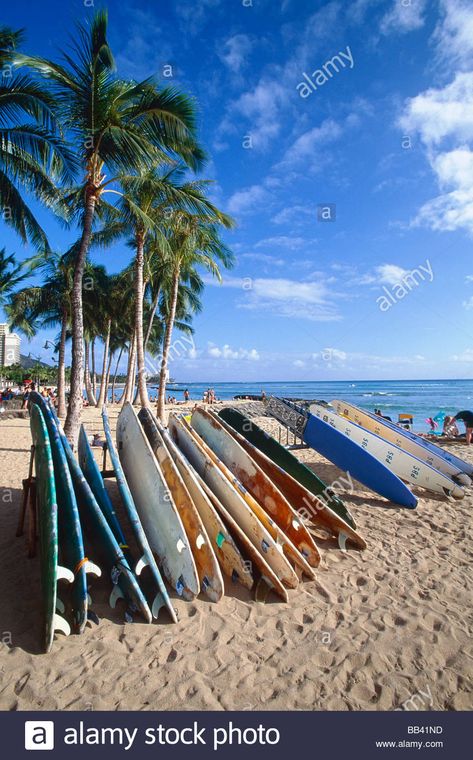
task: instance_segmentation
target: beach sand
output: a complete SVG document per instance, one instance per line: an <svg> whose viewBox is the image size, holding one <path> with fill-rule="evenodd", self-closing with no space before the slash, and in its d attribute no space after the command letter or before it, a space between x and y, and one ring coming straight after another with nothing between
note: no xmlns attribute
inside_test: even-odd
<svg viewBox="0 0 473 760"><path fill-rule="evenodd" d="M100 621L81 636L57 636L50 655L39 654L39 559L27 559L25 538L15 538L22 480L27 474L31 439L28 420L0 421L0 710L181 710L385 710L402 709L465 710L473 708L472 611L473 487L462 502L451 502L422 493L417 511L396 508L359 486L346 500L369 547L363 552L351 550L344 554L333 544L320 543L322 558L316 581L302 583L285 605L272 596L266 604L256 603L241 586L227 583L227 596L217 605L201 597L190 604L175 598L180 621L174 626L165 618L151 625L123 622L123 609L110 610L107 601L110 585L105 577L92 582L91 595ZM310 449L297 452L328 483L342 474ZM99 410L84 409L84 421L89 432L102 431ZM473 449L457 443L450 449L472 462ZM115 427L119 407L110 409L111 424Z"/></svg>

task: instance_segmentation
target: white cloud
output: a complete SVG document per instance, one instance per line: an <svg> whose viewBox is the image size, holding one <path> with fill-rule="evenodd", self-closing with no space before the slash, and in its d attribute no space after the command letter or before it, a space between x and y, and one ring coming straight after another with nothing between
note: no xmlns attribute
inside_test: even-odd
<svg viewBox="0 0 473 760"><path fill-rule="evenodd" d="M405 276L409 275L409 271L397 265L391 264L384 264L376 268L380 283L391 285L395 285L402 281Z"/></svg>
<svg viewBox="0 0 473 760"><path fill-rule="evenodd" d="M469 363L473 362L473 349L471 348L467 348L459 355L453 355L452 357L453 361L458 362L462 362Z"/></svg>
<svg viewBox="0 0 473 760"><path fill-rule="evenodd" d="M284 266L286 262L284 259L273 256L268 254L260 253L246 253L238 256L239 260L244 259L257 261L262 263L279 267Z"/></svg>
<svg viewBox="0 0 473 760"><path fill-rule="evenodd" d="M444 13L444 17L437 27L435 35L437 43L439 56L450 63L454 62L456 68L460 67L469 68L473 62L473 14L470 0L441 0L441 8Z"/></svg>
<svg viewBox="0 0 473 760"><path fill-rule="evenodd" d="M241 348L237 349L233 349L230 345L226 344L222 347L219 347L213 344L209 344L208 349L208 355L213 358L228 360L238 360L259 361L260 356L257 350L253 348L249 350Z"/></svg>
<svg viewBox="0 0 473 760"><path fill-rule="evenodd" d="M254 185L235 192L230 198L227 205L228 211L231 214L239 214L251 211L256 211L258 206L260 204L268 199L268 191L261 185Z"/></svg>
<svg viewBox="0 0 473 760"><path fill-rule="evenodd" d="M470 146L473 142L473 71L458 73L450 84L441 89L430 89L408 101L399 123L406 133L418 132L426 148L428 159L442 191L447 191L425 203L419 210L412 223L414 225L425 225L437 231L452 231L463 228L473 235L473 152Z"/></svg>
<svg viewBox="0 0 473 760"><path fill-rule="evenodd" d="M473 281L473 275L468 275L465 280L467 284L468 283L472 283Z"/></svg>
<svg viewBox="0 0 473 760"><path fill-rule="evenodd" d="M463 307L467 310L472 310L473 308L473 296L471 296L468 300L463 302Z"/></svg>
<svg viewBox="0 0 473 760"><path fill-rule="evenodd" d="M314 206L308 205L296 204L292 206L286 206L270 220L276 224L286 224L290 222L299 222L309 218L316 219L316 210Z"/></svg>
<svg viewBox="0 0 473 760"><path fill-rule="evenodd" d="M320 170L326 160L326 153L322 150L324 145L334 141L340 137L342 133L342 129L339 124L332 119L326 119L319 127L315 127L307 131L298 137L291 147L287 150L281 161L277 164L276 169L295 169L304 166L305 169Z"/></svg>
<svg viewBox="0 0 473 760"><path fill-rule="evenodd" d="M406 33L421 28L424 24L424 19L423 15L426 4L426 0L414 0L407 3L402 0L391 0L391 8L384 16L381 21L381 33L388 34L392 32Z"/></svg>
<svg viewBox="0 0 473 760"><path fill-rule="evenodd" d="M461 72L456 74L454 80L443 88L431 88L420 94L408 100L404 112L399 121L401 127L407 133L418 132L427 147L432 147L438 145L446 138L452 138L462 141L473 140L473 72Z"/></svg>
<svg viewBox="0 0 473 760"><path fill-rule="evenodd" d="M260 241L254 246L257 248L272 246L281 247L293 250L299 249L305 246L309 241L302 237L286 236L275 236L273 237L267 238Z"/></svg>
<svg viewBox="0 0 473 760"><path fill-rule="evenodd" d="M293 366L297 367L298 368L302 368L306 366L304 361L298 359L293 362Z"/></svg>
<svg viewBox="0 0 473 760"><path fill-rule="evenodd" d="M220 58L227 67L237 74L246 63L252 48L252 42L250 37L245 34L236 34L225 41L222 51L218 53Z"/></svg>
<svg viewBox="0 0 473 760"><path fill-rule="evenodd" d="M240 278L224 277L222 284L218 286L214 279L203 278L211 285L241 290L243 298L238 304L239 308L270 313L277 316L315 321L335 321L341 318L333 301L334 294L330 293L324 281L319 278L315 281L304 282L283 278Z"/></svg>
<svg viewBox="0 0 473 760"><path fill-rule="evenodd" d="M282 105L288 97L287 89L276 79L262 78L253 89L245 92L229 105L226 115L219 129L219 133L228 134L235 131L235 119L242 116L249 123L247 133L251 135L253 147L264 149L279 134L281 127L280 113Z"/></svg>

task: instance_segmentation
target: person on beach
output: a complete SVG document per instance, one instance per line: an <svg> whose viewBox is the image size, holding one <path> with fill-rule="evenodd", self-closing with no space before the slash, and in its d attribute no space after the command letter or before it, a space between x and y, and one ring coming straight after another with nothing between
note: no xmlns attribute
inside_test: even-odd
<svg viewBox="0 0 473 760"><path fill-rule="evenodd" d="M188 389L185 389L184 392L184 401L187 402L190 400L190 394Z"/></svg>
<svg viewBox="0 0 473 760"><path fill-rule="evenodd" d="M453 419L455 422L459 420L463 421L465 425L466 433L466 441L467 445L471 444L473 432L473 412L468 410L463 410L456 414Z"/></svg>
<svg viewBox="0 0 473 760"><path fill-rule="evenodd" d="M459 434L459 430L456 424L454 416L449 416L447 415L444 420L442 434L448 437L457 437Z"/></svg>

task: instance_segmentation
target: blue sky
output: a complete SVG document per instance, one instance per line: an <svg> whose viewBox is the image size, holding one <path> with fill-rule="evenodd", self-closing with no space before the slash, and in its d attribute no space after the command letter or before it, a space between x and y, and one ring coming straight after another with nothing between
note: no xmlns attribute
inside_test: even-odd
<svg viewBox="0 0 473 760"><path fill-rule="evenodd" d="M154 74L165 84L173 83L196 97L202 138L211 158L203 174L215 181L212 198L237 219L237 229L226 236L239 262L220 284L208 281L202 315L195 320L195 345L178 347L170 372L181 381L354 379L472 377L473 362L473 4L468 0L303 0L126 0L109 4L110 38L121 74L141 78ZM9 4L2 8L2 23L27 28L26 50L50 57L67 42L64 32L93 13L92 2L44 0L33 4ZM98 258L114 272L124 266L131 253L120 244ZM54 246L61 251L73 238L40 211ZM0 221L2 244L22 258L30 253ZM21 349L50 358L40 339Z"/></svg>

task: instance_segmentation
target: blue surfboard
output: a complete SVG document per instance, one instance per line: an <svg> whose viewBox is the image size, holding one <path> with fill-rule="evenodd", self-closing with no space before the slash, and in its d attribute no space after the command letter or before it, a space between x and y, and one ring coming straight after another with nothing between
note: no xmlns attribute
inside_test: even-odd
<svg viewBox="0 0 473 760"><path fill-rule="evenodd" d="M156 561L143 528L130 490L123 471L113 440L106 407L102 407L102 418L107 444L107 449L109 453L116 479L119 492L138 545L143 553L137 564L135 571L139 576L144 567L148 566L158 590L152 605L152 615L157 618L162 607L166 607L173 621L177 623L177 614L173 607Z"/></svg>
<svg viewBox="0 0 473 760"><path fill-rule="evenodd" d="M404 507L413 508L417 507L417 499L407 486L391 471L381 462L359 445L322 420L294 404L277 399L271 398L268 403L268 410L281 421L289 426L294 425L296 431L308 445L338 467L348 473L356 480L387 499Z"/></svg>
<svg viewBox="0 0 473 760"><path fill-rule="evenodd" d="M113 588L110 598L110 606L114 608L119 598L124 598L127 605L127 613L126 618L131 621L135 610L139 612L148 624L152 621L152 615L134 574L129 566L128 562L117 542L76 459L59 421L53 409L50 409L54 417L59 431L61 441L68 464L79 507L87 517L93 532L94 546L102 549L105 562L109 570Z"/></svg>

